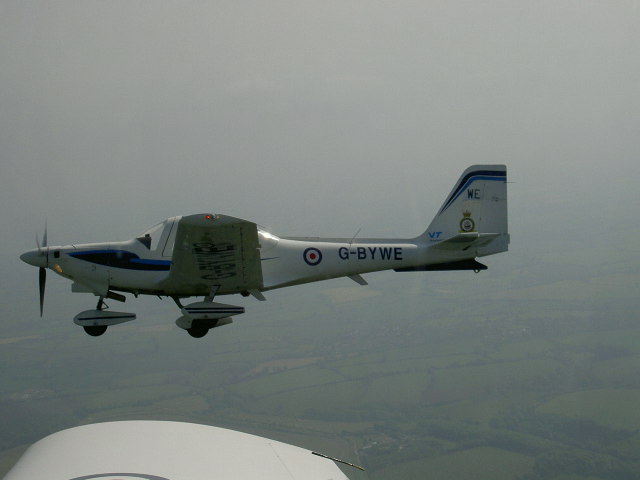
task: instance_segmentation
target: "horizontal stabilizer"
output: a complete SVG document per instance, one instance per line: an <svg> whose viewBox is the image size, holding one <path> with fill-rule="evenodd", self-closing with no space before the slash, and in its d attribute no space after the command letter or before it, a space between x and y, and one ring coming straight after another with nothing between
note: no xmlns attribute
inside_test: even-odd
<svg viewBox="0 0 640 480"><path fill-rule="evenodd" d="M472 247L477 248L484 247L500 236L502 234L496 233L484 233L473 232L469 233L461 233L430 247L433 249L440 249L450 251L466 251Z"/></svg>
<svg viewBox="0 0 640 480"><path fill-rule="evenodd" d="M397 272L422 271L447 271L470 270L476 271L487 270L487 266L473 259L451 262L450 262L413 267L408 267L393 269Z"/></svg>

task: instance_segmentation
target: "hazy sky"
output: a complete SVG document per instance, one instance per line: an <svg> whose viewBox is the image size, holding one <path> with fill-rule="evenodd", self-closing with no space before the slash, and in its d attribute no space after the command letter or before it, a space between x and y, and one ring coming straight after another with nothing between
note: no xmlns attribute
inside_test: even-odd
<svg viewBox="0 0 640 480"><path fill-rule="evenodd" d="M20 252L35 246L35 233L41 234L47 219L51 244L127 239L169 215L214 211L253 220L280 234L350 236L360 228L362 236L412 236L423 231L462 170L473 163L507 163L510 177L509 196L513 259L548 249L563 250L599 242L615 250L618 240L638 234L640 125L640 1L443 1L390 2L338 1L174 2L152 1L48 2L3 0L0 4L0 209L2 221L2 305L14 301L17 293L33 299L33 314L37 314L36 271L17 260Z"/></svg>

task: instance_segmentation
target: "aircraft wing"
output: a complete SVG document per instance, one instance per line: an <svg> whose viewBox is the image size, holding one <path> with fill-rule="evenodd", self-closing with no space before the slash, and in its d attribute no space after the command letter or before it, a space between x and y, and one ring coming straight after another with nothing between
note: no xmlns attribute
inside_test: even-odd
<svg viewBox="0 0 640 480"><path fill-rule="evenodd" d="M213 285L220 285L218 293L228 294L260 289L262 285L262 275L257 228L255 223L224 215L198 214L183 217L179 220L172 256L172 263L168 277L160 284L164 290L176 295L208 295Z"/></svg>
<svg viewBox="0 0 640 480"><path fill-rule="evenodd" d="M53 434L33 444L4 478L4 480L199 480L207 479L226 480L250 479L271 480L349 480L334 462L304 449L265 438L216 427L177 422L153 421L123 421L87 425L73 428Z"/></svg>

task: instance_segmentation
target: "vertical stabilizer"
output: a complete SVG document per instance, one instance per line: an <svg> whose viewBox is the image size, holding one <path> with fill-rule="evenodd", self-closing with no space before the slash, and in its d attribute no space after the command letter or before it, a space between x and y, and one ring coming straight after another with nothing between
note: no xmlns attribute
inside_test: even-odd
<svg viewBox="0 0 640 480"><path fill-rule="evenodd" d="M493 238L475 251L478 257L508 250L509 239L507 215L507 169L505 165L473 165L465 170L460 177L421 239L434 245L453 238L458 235L472 236L474 234Z"/></svg>

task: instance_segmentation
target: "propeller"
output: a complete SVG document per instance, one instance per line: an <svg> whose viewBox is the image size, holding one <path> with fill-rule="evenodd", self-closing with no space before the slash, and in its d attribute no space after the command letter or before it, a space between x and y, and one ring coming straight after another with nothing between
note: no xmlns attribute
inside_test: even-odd
<svg viewBox="0 0 640 480"><path fill-rule="evenodd" d="M39 292L40 314L42 318L46 280L46 268L49 267L49 249L47 235L47 225L45 221L45 227L41 245L37 233L36 236L36 242L37 248L23 253L20 257L21 260L28 264L39 268ZM54 265L53 268L59 272L61 271L59 265Z"/></svg>
<svg viewBox="0 0 640 480"><path fill-rule="evenodd" d="M43 317L43 309L45 292L46 278L46 268L41 266L39 269L39 292L40 312L40 316ZM41 247L37 234L36 235L36 242L38 249L39 254L46 257L46 263L48 266L48 259L47 236L47 225L45 221L45 227L43 237L43 243Z"/></svg>
<svg viewBox="0 0 640 480"><path fill-rule="evenodd" d="M39 289L40 311L40 316L43 317L43 310L45 290L46 278L46 269L40 266L39 271Z"/></svg>

